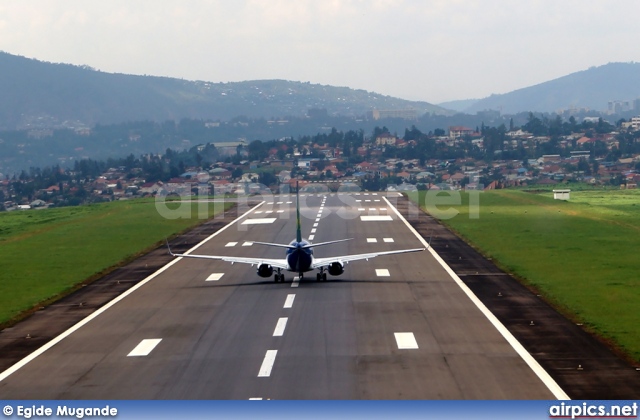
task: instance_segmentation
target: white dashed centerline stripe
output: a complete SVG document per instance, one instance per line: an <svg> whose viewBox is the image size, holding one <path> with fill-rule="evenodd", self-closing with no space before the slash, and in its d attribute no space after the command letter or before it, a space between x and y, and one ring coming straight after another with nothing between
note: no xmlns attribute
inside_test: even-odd
<svg viewBox="0 0 640 420"><path fill-rule="evenodd" d="M316 235L311 234L313 235L309 235L308 239L311 240L313 240L315 236Z"/></svg>
<svg viewBox="0 0 640 420"><path fill-rule="evenodd" d="M273 223L278 219L274 218L267 218L259 219L255 218L257 219L248 219L241 223L244 225L259 224L269 224Z"/></svg>
<svg viewBox="0 0 640 420"><path fill-rule="evenodd" d="M386 243L394 243L394 239L392 238L383 238L383 241Z"/></svg>
<svg viewBox="0 0 640 420"><path fill-rule="evenodd" d="M316 233L316 228L312 228L311 231L311 233Z"/></svg>
<svg viewBox="0 0 640 420"><path fill-rule="evenodd" d="M153 350L163 339L143 339L126 357L133 357L146 356L150 354Z"/></svg>
<svg viewBox="0 0 640 420"><path fill-rule="evenodd" d="M294 294L289 294L286 299L283 307L284 309L288 309L292 308L295 298L296 295Z"/></svg>
<svg viewBox="0 0 640 420"><path fill-rule="evenodd" d="M278 319L278 321L274 331L273 336L283 336L286 326L288 319L287 317L283 317Z"/></svg>
<svg viewBox="0 0 640 420"><path fill-rule="evenodd" d="M393 219L388 215L382 215L380 216L360 216L362 222L363 221L392 221Z"/></svg>
<svg viewBox="0 0 640 420"><path fill-rule="evenodd" d="M383 198L387 204L398 217L425 247L445 270L469 298L493 325L532 370L541 380L558 400L569 400L569 397L548 373L533 357L511 333L482 302L437 253L432 249L424 238L418 233L389 201L385 196ZM403 196L399 192L398 196Z"/></svg>
<svg viewBox="0 0 640 420"><path fill-rule="evenodd" d="M409 332L404 332L402 333L394 333L398 348L399 349L419 349L417 342L413 333Z"/></svg>
<svg viewBox="0 0 640 420"><path fill-rule="evenodd" d="M367 238L367 243L377 243L377 239L375 238Z"/></svg>
<svg viewBox="0 0 640 420"><path fill-rule="evenodd" d="M270 377L271 373L275 360L277 354L277 350L268 350L263 361L259 372L257 377Z"/></svg>
<svg viewBox="0 0 640 420"><path fill-rule="evenodd" d="M205 280L208 281L219 281L222 277L225 274L223 273L213 273Z"/></svg>
<svg viewBox="0 0 640 420"><path fill-rule="evenodd" d="M315 229L318 225L318 223L314 223L313 226Z"/></svg>
<svg viewBox="0 0 640 420"><path fill-rule="evenodd" d="M224 246L227 247L233 247L237 245L237 242L229 242Z"/></svg>
<svg viewBox="0 0 640 420"><path fill-rule="evenodd" d="M389 277L390 275L389 270L387 269L376 269L376 275L380 277Z"/></svg>
<svg viewBox="0 0 640 420"><path fill-rule="evenodd" d="M245 241L247 242L244 242L242 246L245 247L252 246L253 244L253 242Z"/></svg>
<svg viewBox="0 0 640 420"><path fill-rule="evenodd" d="M294 276L291 286L293 288L295 288L299 287L299 278L297 275L295 278Z"/></svg>

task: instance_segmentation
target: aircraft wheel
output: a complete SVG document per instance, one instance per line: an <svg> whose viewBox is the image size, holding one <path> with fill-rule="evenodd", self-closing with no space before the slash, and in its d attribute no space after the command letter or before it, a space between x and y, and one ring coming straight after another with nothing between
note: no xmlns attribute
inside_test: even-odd
<svg viewBox="0 0 640 420"><path fill-rule="evenodd" d="M276 274L274 276L274 281L277 283L279 280L280 275Z"/></svg>
<svg viewBox="0 0 640 420"><path fill-rule="evenodd" d="M322 276L322 280L325 281L327 280L327 276L326 273L323 273Z"/></svg>
<svg viewBox="0 0 640 420"><path fill-rule="evenodd" d="M284 282L285 280L285 276L286 275L282 274L280 276L280 282Z"/></svg>
<svg viewBox="0 0 640 420"><path fill-rule="evenodd" d="M317 281L321 281L321 275L319 272L317 275Z"/></svg>

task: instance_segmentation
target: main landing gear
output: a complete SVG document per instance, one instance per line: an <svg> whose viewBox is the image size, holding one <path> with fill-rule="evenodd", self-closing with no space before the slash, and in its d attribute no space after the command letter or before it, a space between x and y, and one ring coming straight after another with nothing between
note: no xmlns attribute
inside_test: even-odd
<svg viewBox="0 0 640 420"><path fill-rule="evenodd" d="M285 278L284 279L284 274L281 274L281 270L279 268L278 271L275 275L274 273L274 281L277 282L284 282Z"/></svg>
<svg viewBox="0 0 640 420"><path fill-rule="evenodd" d="M317 274L317 281L326 281L327 279L326 273L324 273L324 269L322 267L320 270L320 273Z"/></svg>

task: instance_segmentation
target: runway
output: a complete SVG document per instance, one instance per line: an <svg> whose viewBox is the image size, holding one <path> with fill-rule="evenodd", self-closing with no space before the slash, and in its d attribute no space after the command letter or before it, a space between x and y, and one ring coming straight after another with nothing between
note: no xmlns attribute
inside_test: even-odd
<svg viewBox="0 0 640 420"><path fill-rule="evenodd" d="M552 399L564 396L553 380L544 380L545 372L534 372L531 366L479 308L430 251L388 256L346 264L344 275L318 283L313 272L303 279L287 272L285 284L256 276L255 267L210 260L176 259L47 350L0 381L0 395L5 399L458 399ZM322 257L420 247L425 243L414 234L382 193L306 194L301 198L303 236L317 242L348 238L353 240L315 249L315 257ZM204 242L193 253L204 254L284 258L283 250L259 245L252 241L287 243L295 236L295 196L281 195L258 205Z"/></svg>

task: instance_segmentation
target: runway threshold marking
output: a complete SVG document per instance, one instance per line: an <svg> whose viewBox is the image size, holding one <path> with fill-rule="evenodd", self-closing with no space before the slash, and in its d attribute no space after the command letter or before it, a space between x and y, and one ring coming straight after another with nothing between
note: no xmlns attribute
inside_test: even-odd
<svg viewBox="0 0 640 420"><path fill-rule="evenodd" d="M398 349L419 349L417 342L413 333L409 332L403 332L399 333L394 333Z"/></svg>
<svg viewBox="0 0 640 420"><path fill-rule="evenodd" d="M409 223L401 214L389 201L385 196L383 198L387 204L398 217L416 237L431 254L482 313L493 325L505 339L539 378L556 398L560 400L570 400L569 397L548 373L533 357L511 333L496 317L436 252L431 248L427 242ZM403 196L399 192L398 195Z"/></svg>
<svg viewBox="0 0 640 420"><path fill-rule="evenodd" d="M294 294L288 294L283 307L284 309L288 309L292 308L295 298L296 295Z"/></svg>
<svg viewBox="0 0 640 420"><path fill-rule="evenodd" d="M277 354L278 350L268 350L263 360L260 370L259 369L258 377L270 377L271 373Z"/></svg>
<svg viewBox="0 0 640 420"><path fill-rule="evenodd" d="M0 373L0 383L14 373L53 347L67 337L118 303L168 269L175 264L182 260L182 257L178 257L166 264L158 270L147 277L106 304L79 322L42 346L12 366ZM265 203L263 201L258 204L206 238L184 253L188 254L194 251L244 218L249 215Z"/></svg>
<svg viewBox="0 0 640 420"><path fill-rule="evenodd" d="M213 273L205 280L208 281L219 281L222 277L225 274L223 273Z"/></svg>
<svg viewBox="0 0 640 420"><path fill-rule="evenodd" d="M287 324L288 318L286 317L280 317L278 321L274 331L273 336L283 336Z"/></svg>
<svg viewBox="0 0 640 420"><path fill-rule="evenodd" d="M126 357L135 357L146 356L150 354L153 350L163 339L143 339Z"/></svg>

